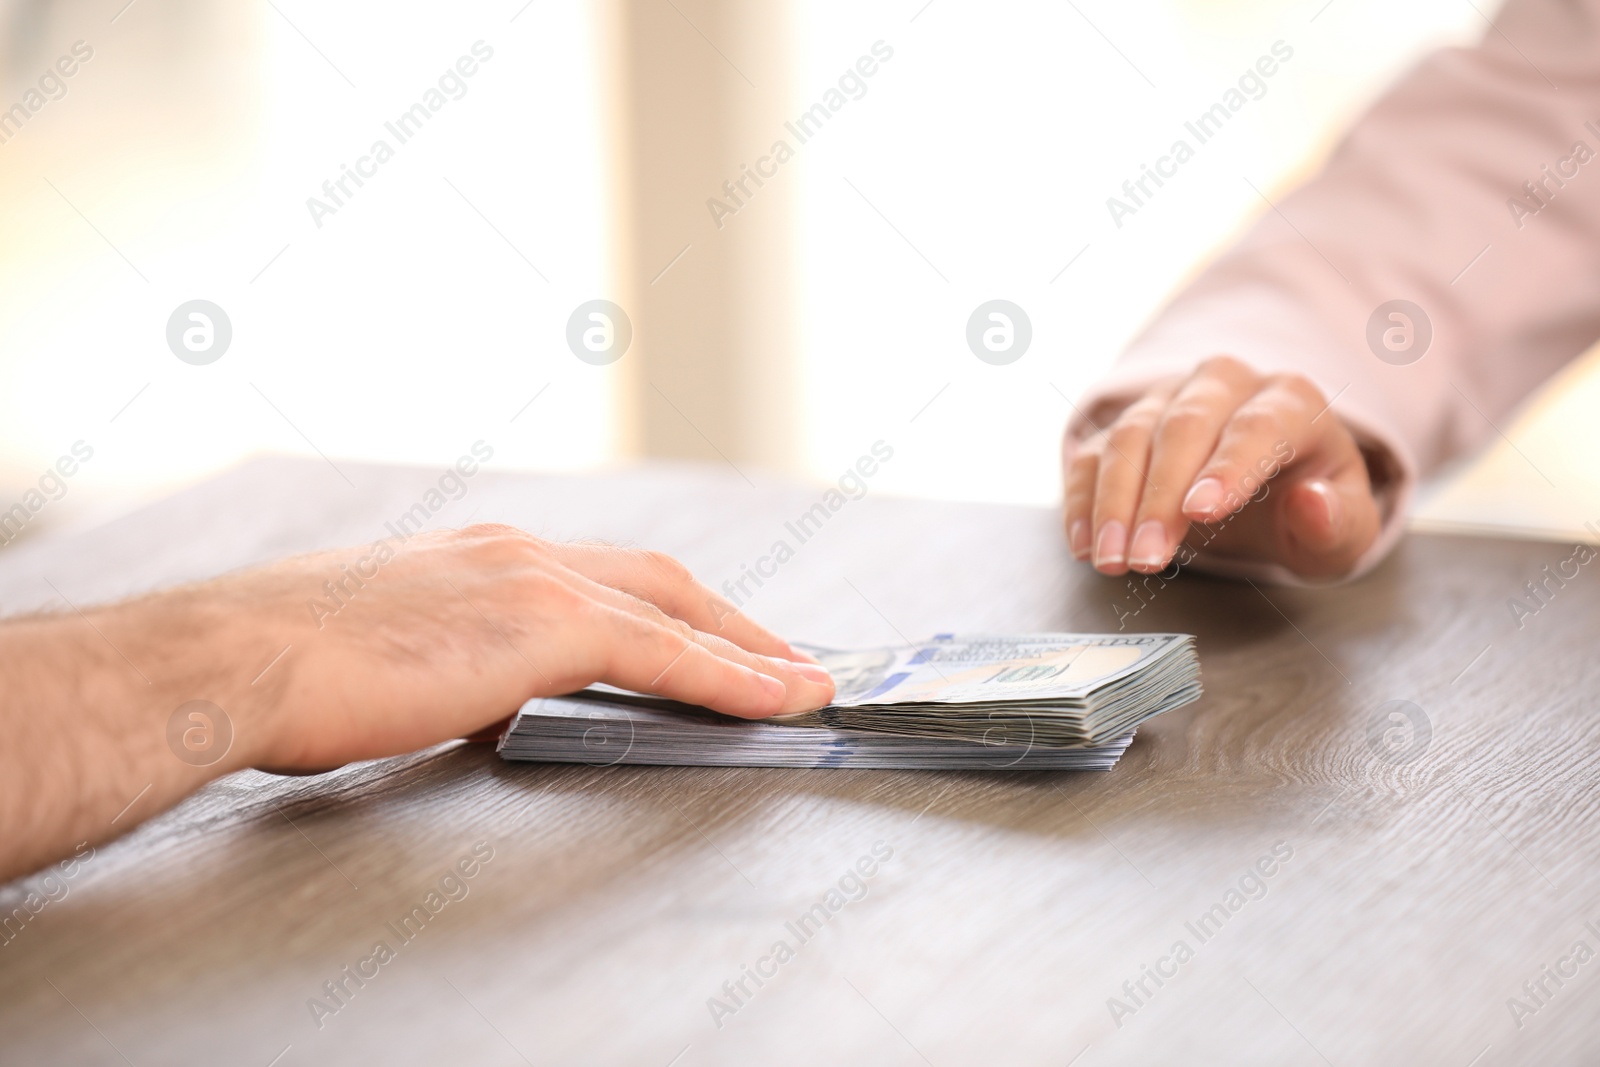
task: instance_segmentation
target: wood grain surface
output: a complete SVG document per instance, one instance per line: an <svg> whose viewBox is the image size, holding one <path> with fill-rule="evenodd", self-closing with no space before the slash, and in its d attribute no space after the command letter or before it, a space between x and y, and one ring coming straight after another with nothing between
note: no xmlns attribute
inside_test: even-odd
<svg viewBox="0 0 1600 1067"><path fill-rule="evenodd" d="M1581 1064L1600 1060L1600 958L1573 957L1575 942L1600 952L1599 560L1518 623L1507 602L1572 546L1413 536L1377 574L1346 588L1289 591L1186 576L1136 601L1124 580L1098 577L1066 556L1054 512L890 499L872 493L846 504L748 599L747 610L792 638L832 644L889 643L957 630L1181 630L1197 634L1207 695L1146 727L1112 773L676 769L503 764L488 747L457 745L308 778L235 774L94 853L0 949L0 1062L24 1064L815 1064L1516 1064ZM26 611L102 600L316 548L371 541L437 481L438 471L341 464L355 488L320 461L265 459L94 531L15 544L0 554L0 611ZM594 537L670 550L716 587L756 562L823 491L712 468L653 465L584 479L481 473L433 522L507 521L552 538ZM403 943L393 930L476 846L488 859ZM38 874L0 889L4 915L43 885ZM1550 967L1571 973L1533 999L1524 987ZM1414 702L1414 725L1387 717L1396 699ZM361 966L381 940L393 947L388 962ZM327 999L327 981L344 980L342 1004Z"/></svg>

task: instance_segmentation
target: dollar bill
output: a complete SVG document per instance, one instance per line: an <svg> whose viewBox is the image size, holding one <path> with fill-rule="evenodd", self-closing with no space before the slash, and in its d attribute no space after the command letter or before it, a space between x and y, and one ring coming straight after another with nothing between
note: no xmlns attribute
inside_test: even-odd
<svg viewBox="0 0 1600 1067"><path fill-rule="evenodd" d="M729 718L673 702L600 685L567 697L533 700L523 707L501 741L500 753L509 759L697 765L949 768L1013 767L1042 769L1109 768L1126 748L1138 723L1197 699L1201 690L1193 637L1181 634L942 634L910 646L849 650L808 648L835 677L835 702L817 711L753 722Z"/></svg>
<svg viewBox="0 0 1600 1067"><path fill-rule="evenodd" d="M531 700L521 709L498 746L503 759L598 765L637 764L647 765L956 770L1109 770L1132 741L1132 733L1100 745L1054 748L917 737L817 726L795 728L766 721L741 720L689 707L672 709L618 702L593 694Z"/></svg>
<svg viewBox="0 0 1600 1067"><path fill-rule="evenodd" d="M1141 721L1196 699L1201 691L1193 637L1185 634L1087 634L1049 633L1016 635L942 634L912 646L855 651L808 649L834 674L837 690L833 704L817 711L775 720L786 724L843 727L923 737L961 737L969 740L1062 747L1103 742L1131 731Z"/></svg>

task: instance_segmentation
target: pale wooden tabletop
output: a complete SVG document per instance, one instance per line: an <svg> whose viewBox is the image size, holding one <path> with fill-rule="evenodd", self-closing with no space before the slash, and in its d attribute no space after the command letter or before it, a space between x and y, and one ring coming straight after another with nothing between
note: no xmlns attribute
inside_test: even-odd
<svg viewBox="0 0 1600 1067"><path fill-rule="evenodd" d="M1507 601L1571 546L1415 536L1373 577L1345 589L1286 591L1186 577L1155 594L1129 627L1197 633L1206 697L1147 726L1112 773L715 770L503 764L487 746L455 746L303 780L241 773L98 851L0 951L0 1062L29 1064L600 1063L1154 1064L1547 1064L1593 1062L1600 1053L1600 962L1571 956L1576 941L1600 951L1600 814L1596 563L1587 566L1519 629ZM748 601L748 611L792 637L826 644L891 643L943 630L1114 630L1127 587L1070 562L1051 511L868 497L845 505ZM319 461L265 459L92 532L22 541L0 552L0 611L28 610L100 600L314 548L374 540L439 472L341 464L353 487ZM595 537L668 549L716 586L767 551L822 490L697 467L646 467L582 479L483 473L434 522L507 521L554 538ZM493 855L408 943L392 929L475 846ZM802 941L790 925L820 901L829 919ZM1423 709L1415 730L1384 718L1397 698ZM40 884L36 876L0 889L5 914ZM397 947L388 963L362 965L380 939ZM1529 994L1548 966L1573 974ZM329 979L352 991L341 1006L325 996ZM342 969L372 973L359 988ZM781 939L793 958L767 958Z"/></svg>

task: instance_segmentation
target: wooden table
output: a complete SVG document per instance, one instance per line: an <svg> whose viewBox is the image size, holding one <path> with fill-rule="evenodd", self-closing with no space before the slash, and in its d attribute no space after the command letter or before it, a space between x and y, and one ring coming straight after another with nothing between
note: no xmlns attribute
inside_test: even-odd
<svg viewBox="0 0 1600 1067"><path fill-rule="evenodd" d="M1600 952L1598 560L1518 626L1507 601L1572 546L1415 536L1374 576L1349 588L1292 591L1186 577L1154 593L1129 628L1197 633L1207 696L1147 726L1112 773L707 770L503 764L487 746L453 746L301 780L249 772L222 781L97 853L0 952L0 1062L33 1064L576 1063L588 1064L987 1063L1474 1064L1593 1062L1600 1045L1600 959L1570 957L1577 940ZM874 493L843 506L746 605L786 635L824 643L889 643L942 630L1115 630L1129 588L1069 561L1051 511L886 499ZM47 580L81 604L306 550L374 539L439 473L341 464L356 490L319 461L257 462L92 532L20 542L0 552L0 605L6 613L58 605ZM715 586L761 555L822 492L710 468L654 466L581 479L483 473L434 522L508 521L553 538L599 537L671 550ZM393 929L475 845L493 856L407 943ZM1535 1000L1523 987L1549 967L1573 973ZM1394 699L1415 702L1414 724L1387 718ZM825 903L803 942L788 923ZM7 912L39 878L0 889ZM379 939L398 946L389 962L364 964ZM334 1011L322 985L333 979L350 991Z"/></svg>

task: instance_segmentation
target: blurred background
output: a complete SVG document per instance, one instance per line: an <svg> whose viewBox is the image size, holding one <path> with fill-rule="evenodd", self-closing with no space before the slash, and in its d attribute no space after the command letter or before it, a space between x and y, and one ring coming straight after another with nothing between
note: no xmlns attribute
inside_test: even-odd
<svg viewBox="0 0 1600 1067"><path fill-rule="evenodd" d="M1177 286L1264 210L1262 201L1307 176L1376 93L1429 49L1478 40L1497 5L1444 0L1188 0L961 3L951 0L741 3L737 0L507 0L493 3L345 5L293 0L3 0L0 20L0 278L0 508L81 440L94 456L28 530L97 520L264 452L444 467L482 439L494 448L493 468L577 471L647 457L695 459L825 483L881 441L894 449L872 492L1049 505L1059 498L1058 436L1076 398ZM1417 522L1571 535L1600 512L1600 480L1567 456L1591 454L1600 377L1589 358L1527 407L1498 444L1434 485ZM1119 230L1104 203L1277 41L1293 50L1266 89ZM1003 367L975 359L965 335L974 308L994 298L1022 307L1033 328L1027 353ZM202 366L174 357L167 322L188 300L212 301L232 326L227 351ZM597 299L620 306L633 330L628 349L612 362L577 359L567 339L575 309Z"/></svg>

